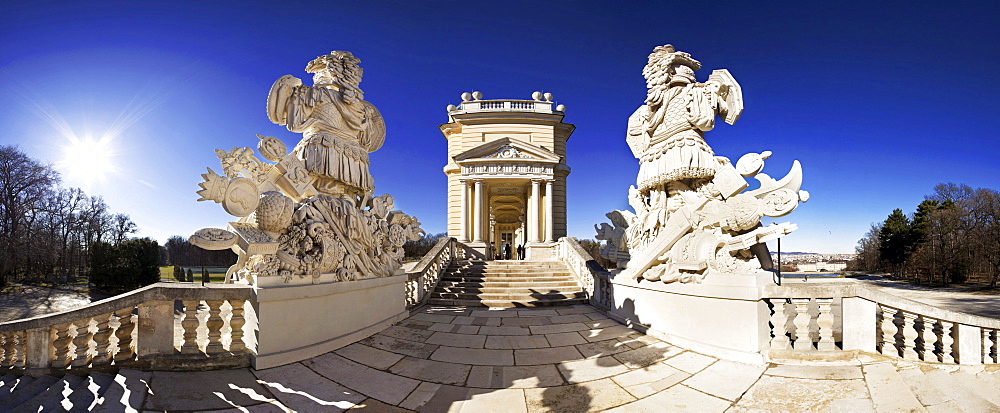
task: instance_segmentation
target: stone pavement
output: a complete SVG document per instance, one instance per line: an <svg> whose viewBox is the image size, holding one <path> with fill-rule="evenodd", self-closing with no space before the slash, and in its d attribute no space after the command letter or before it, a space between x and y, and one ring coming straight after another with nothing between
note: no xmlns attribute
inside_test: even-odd
<svg viewBox="0 0 1000 413"><path fill-rule="evenodd" d="M585 304L571 307L493 310L457 307L426 307L407 319L375 335L335 351L302 362L259 371L249 369L202 372L153 372L143 410L319 411L358 409L377 411L487 412L680 411L716 412L733 411L877 411L934 408L949 410L962 395L934 393L912 396L901 378L914 376L919 384L927 380L919 369L913 373L913 364L862 355L835 362L792 361L764 366L747 365L705 356L633 331ZM979 379L1000 381L1000 373L980 367L978 371L946 371L938 378L947 382L955 374L978 374ZM1000 408L986 400L972 408Z"/></svg>
<svg viewBox="0 0 1000 413"><path fill-rule="evenodd" d="M49 288L26 285L14 285L16 289L12 292L0 294L0 322L36 317L42 315L76 309L107 297L99 294L91 294L68 288Z"/></svg>

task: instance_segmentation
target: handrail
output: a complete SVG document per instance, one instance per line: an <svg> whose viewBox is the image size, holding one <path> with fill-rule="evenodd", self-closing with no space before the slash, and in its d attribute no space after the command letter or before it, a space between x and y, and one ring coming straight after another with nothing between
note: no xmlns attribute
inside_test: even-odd
<svg viewBox="0 0 1000 413"><path fill-rule="evenodd" d="M245 285L216 285L204 286L187 284L157 283L124 294L99 301L78 309L0 323L0 369L34 370L47 372L66 369L83 370L111 365L145 367L161 369L248 367L251 351L244 341L246 301L253 299L253 287ZM208 339L198 340L199 330L205 331ZM184 309L183 317L174 315L177 307ZM175 330L182 332L182 337L175 337Z"/></svg>
<svg viewBox="0 0 1000 413"><path fill-rule="evenodd" d="M457 238L440 238L433 248L408 272L407 282L405 286L405 300L408 309L415 307L424 302L429 293L435 289L438 282L443 274L459 254Z"/></svg>
<svg viewBox="0 0 1000 413"><path fill-rule="evenodd" d="M452 113L459 112L473 113L478 112L524 112L547 113L561 113L561 106L554 106L552 102L544 101L513 99L492 99L488 100L480 100L463 102L453 109Z"/></svg>
<svg viewBox="0 0 1000 413"><path fill-rule="evenodd" d="M556 256L570 268L571 272L582 286L591 304L606 310L614 307L612 288L610 281L612 275L592 258L590 254L583 249L575 238L569 237L561 237L556 245Z"/></svg>
<svg viewBox="0 0 1000 413"><path fill-rule="evenodd" d="M770 352L779 354L784 351L806 352L817 351L857 350L880 353L892 357L936 363L965 364L999 363L998 350L1000 343L1000 320L944 309L891 294L863 284L831 284L768 286L762 291L762 299L769 304L770 317L767 321L771 330Z"/></svg>

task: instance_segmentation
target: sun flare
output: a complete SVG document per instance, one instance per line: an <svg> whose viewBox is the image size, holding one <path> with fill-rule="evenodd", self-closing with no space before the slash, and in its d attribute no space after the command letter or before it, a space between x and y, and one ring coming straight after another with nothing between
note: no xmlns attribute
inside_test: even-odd
<svg viewBox="0 0 1000 413"><path fill-rule="evenodd" d="M64 174L64 179L71 181L85 183L104 182L109 174L115 171L113 160L114 154L110 144L112 139L106 137L97 139L87 136L82 138L71 137L69 144L63 147L63 158L56 164Z"/></svg>

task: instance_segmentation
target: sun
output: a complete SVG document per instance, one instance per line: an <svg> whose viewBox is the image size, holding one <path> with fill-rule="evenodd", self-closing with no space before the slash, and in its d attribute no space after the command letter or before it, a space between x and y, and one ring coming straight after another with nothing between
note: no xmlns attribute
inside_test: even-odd
<svg viewBox="0 0 1000 413"><path fill-rule="evenodd" d="M104 182L109 174L115 171L113 160L114 154L111 145L111 139L107 137L97 139L87 136L81 138L73 136L69 138L69 144L63 147L63 158L55 165L63 172L65 180L85 184L97 182Z"/></svg>

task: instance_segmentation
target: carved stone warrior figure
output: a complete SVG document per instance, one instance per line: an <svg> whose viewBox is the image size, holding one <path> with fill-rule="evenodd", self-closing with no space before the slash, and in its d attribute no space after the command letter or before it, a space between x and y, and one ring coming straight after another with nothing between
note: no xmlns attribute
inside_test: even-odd
<svg viewBox="0 0 1000 413"><path fill-rule="evenodd" d="M716 70L705 84L696 82L694 72L701 68L701 64L687 53L675 51L671 44L654 48L643 71L647 84L648 92L645 105L641 106L629 119L627 140L635 156L640 159L640 169L637 180L638 189L646 195L651 190L665 191L667 183L684 179L709 179L713 177L719 162L704 139L704 132L713 129L716 114L723 115L728 123L733 123L740 114L734 110L736 116L729 117L730 108L726 100L730 97L729 87L739 87L726 70ZM742 111L742 102L728 102L738 104Z"/></svg>
<svg viewBox="0 0 1000 413"><path fill-rule="evenodd" d="M290 75L279 78L272 86L267 102L269 119L276 124L286 125L289 131L303 134L303 138L293 150L293 154L304 162L306 168L316 179L314 185L317 191L324 194L352 199L356 197L368 198L374 191L373 179L369 172L369 154L382 146L385 136L385 125L382 117L375 107L363 99L363 93L359 87L363 70L358 66L359 60L348 51L333 51L329 55L319 56L306 66L306 72L314 74L312 87L303 86L301 80Z"/></svg>

